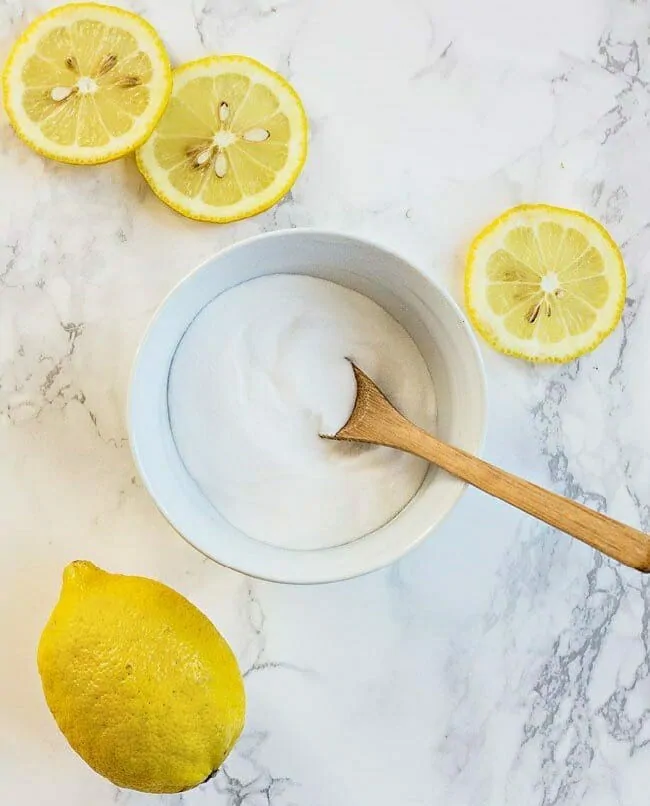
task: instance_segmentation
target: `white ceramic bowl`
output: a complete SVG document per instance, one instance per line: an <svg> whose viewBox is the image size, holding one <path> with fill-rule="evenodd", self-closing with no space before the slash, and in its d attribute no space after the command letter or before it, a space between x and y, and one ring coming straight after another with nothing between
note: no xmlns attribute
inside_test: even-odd
<svg viewBox="0 0 650 806"><path fill-rule="evenodd" d="M166 298L152 320L140 346L133 368L128 408L130 443L141 477L161 512L175 529L198 550L219 563L255 577L287 583L321 583L353 577L389 565L423 540L446 516L458 500L465 485L432 466L418 494L398 516L378 530L342 546L304 551L277 547L254 540L235 528L212 506L189 475L176 449L170 426L167 397L168 377L175 350L191 322L207 303L226 290L252 278L277 273L307 274L331 280L367 295L395 317L413 337L428 364L436 388L438 407L437 435L468 452L478 453L482 445L486 415L485 377L478 347L465 317L446 292L400 257L367 241L328 232L302 229L274 232L247 240L218 253L184 279Z"/></svg>

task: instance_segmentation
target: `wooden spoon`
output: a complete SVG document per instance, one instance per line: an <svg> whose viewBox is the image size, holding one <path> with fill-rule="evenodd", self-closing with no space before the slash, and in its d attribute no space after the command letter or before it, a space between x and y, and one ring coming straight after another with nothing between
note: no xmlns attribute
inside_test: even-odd
<svg viewBox="0 0 650 806"><path fill-rule="evenodd" d="M335 435L324 437L329 439L376 444L395 448L422 457L460 479L556 528L561 530L622 563L645 573L650 572L650 537L644 533L614 520L579 503L556 494L494 466L462 450L445 443L413 424L397 411L369 377L351 362L357 385L357 394L354 408L347 422Z"/></svg>

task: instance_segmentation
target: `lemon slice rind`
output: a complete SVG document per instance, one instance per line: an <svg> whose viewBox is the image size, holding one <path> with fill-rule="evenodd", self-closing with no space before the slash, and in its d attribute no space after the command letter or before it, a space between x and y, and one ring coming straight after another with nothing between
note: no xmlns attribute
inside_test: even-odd
<svg viewBox="0 0 650 806"><path fill-rule="evenodd" d="M251 195L244 195L238 202L216 206L197 198L191 198L179 191L170 181L166 170L156 161L155 150L158 134L156 130L136 154L138 168L158 198L177 212L189 218L199 221L218 223L226 223L249 217L267 210L279 201L291 188L302 170L307 156L308 126L306 114L300 98L290 84L280 75L254 59L243 55L230 54L206 57L184 64L173 71L174 88L171 99L194 79L208 77L215 78L226 73L235 73L272 90L279 102L278 110L287 116L291 129L291 136L287 142L288 152L285 165L276 174L271 184L261 192Z"/></svg>
<svg viewBox="0 0 650 806"><path fill-rule="evenodd" d="M169 58L158 33L143 17L118 7L93 3L72 3L53 9L34 20L14 44L3 69L2 84L5 110L18 137L35 151L43 156L68 164L89 165L112 161L132 152L147 140L166 108L172 88L172 73ZM152 99L145 112L135 118L133 126L122 135L111 137L108 144L97 146L62 145L48 139L42 132L38 124L31 120L23 108L21 101L25 87L21 78L25 64L37 51L38 42L57 27L65 27L84 20L98 21L110 26L122 28L137 40L139 50L148 56L152 65L152 80L146 83Z"/></svg>
<svg viewBox="0 0 650 806"><path fill-rule="evenodd" d="M482 230L471 243L466 262L464 293L467 312L474 327L492 347L503 354L536 362L551 363L566 363L594 350L615 329L621 318L626 298L626 273L622 254L607 230L598 222L582 212L543 204L525 204L509 209ZM543 223L553 223L576 230L601 254L603 269L602 274L609 286L607 299L603 307L593 308L595 315L593 324L582 333L568 334L556 343L541 342L533 338L521 338L506 326L505 320L510 311L503 315L496 313L488 301L487 293L490 283L486 269L489 260L498 250L503 249L508 234L520 227L536 227ZM571 295L571 286L566 284L566 294ZM527 301L521 304L522 311L526 311Z"/></svg>

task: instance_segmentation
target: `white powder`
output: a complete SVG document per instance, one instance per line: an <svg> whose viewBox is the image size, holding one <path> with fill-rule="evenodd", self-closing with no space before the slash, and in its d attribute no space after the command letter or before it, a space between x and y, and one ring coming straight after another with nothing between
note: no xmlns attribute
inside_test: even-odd
<svg viewBox="0 0 650 806"><path fill-rule="evenodd" d="M385 524L407 504L420 487L429 466L424 461L393 449L325 441L318 434L333 434L346 422L354 404L356 387L348 356L364 370L407 417L430 431L435 423L435 394L428 368L412 339L388 313L363 295L325 280L299 275L274 275L249 281L220 295L203 309L182 339L170 370L169 409L175 442L187 470L210 501L227 520L254 539L285 547L311 549L347 543Z"/></svg>

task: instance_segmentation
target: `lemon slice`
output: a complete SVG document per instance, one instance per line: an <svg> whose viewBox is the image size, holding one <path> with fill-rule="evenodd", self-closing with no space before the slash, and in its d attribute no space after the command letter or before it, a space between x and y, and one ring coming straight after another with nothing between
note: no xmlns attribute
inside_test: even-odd
<svg viewBox="0 0 650 806"><path fill-rule="evenodd" d="M163 112L171 92L171 68L164 46L153 28L139 16L114 7L82 2L58 7L35 20L14 45L3 73L4 104L11 122L19 137L40 154L60 161L77 164L95 164L115 159L135 149L147 139Z"/></svg>
<svg viewBox="0 0 650 806"><path fill-rule="evenodd" d="M153 135L137 153L138 167L156 195L173 209L193 219L222 223L248 217L269 208L288 192L302 169L306 157L308 126L302 103L292 87L279 75L258 62L245 56L231 55L204 58L185 65L174 71L174 85L171 101Z"/></svg>
<svg viewBox="0 0 650 806"><path fill-rule="evenodd" d="M626 292L626 272L621 252L607 231L595 220L577 211L543 205L523 205L508 210L480 232L471 245L466 264L465 291L468 314L475 327L493 347L504 353L533 361L566 362L594 349L615 327L621 318Z"/></svg>

